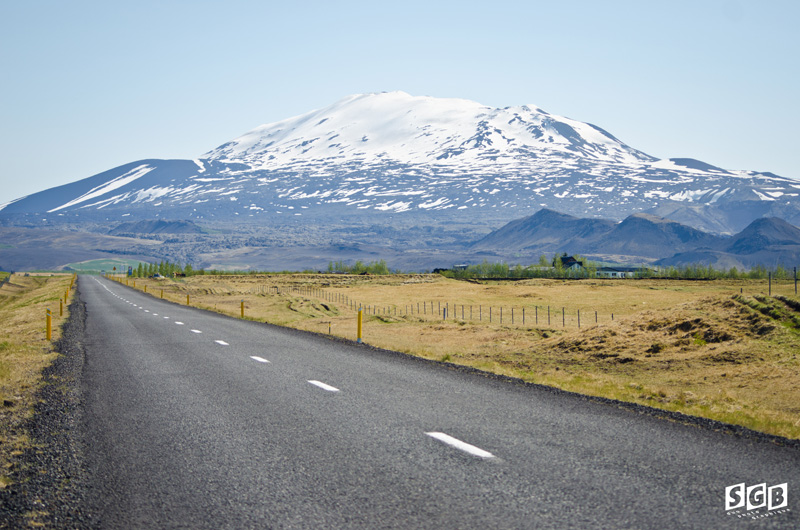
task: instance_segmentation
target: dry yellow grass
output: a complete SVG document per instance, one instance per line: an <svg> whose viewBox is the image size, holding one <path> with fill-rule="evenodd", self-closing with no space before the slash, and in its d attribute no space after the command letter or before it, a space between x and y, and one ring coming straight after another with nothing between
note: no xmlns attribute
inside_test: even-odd
<svg viewBox="0 0 800 530"><path fill-rule="evenodd" d="M10 483L7 473L12 465L9 457L28 447L29 442L22 425L32 412L35 393L40 383L42 369L51 363L56 356L51 343L46 340L46 308L52 310L52 342L58 340L62 323L68 316L67 306L64 304L64 315L60 315L60 300L64 297L72 279L71 275L51 275L26 276L15 274L0 290L0 391L0 487L4 487Z"/></svg>
<svg viewBox="0 0 800 530"><path fill-rule="evenodd" d="M137 288L185 305L187 293L193 305L239 317L241 300L245 300L245 318L356 339L356 306L368 308L364 321L364 341L373 345L437 360L443 360L581 393L617 399L724 421L791 438L800 438L800 313L782 301L763 297L764 304L752 297L768 293L767 281L529 280L514 282L462 282L431 275L376 276L316 275L265 275L257 276L198 276L174 280L136 280ZM772 284L773 293L795 300L793 283ZM449 308L449 319L443 320L438 308ZM551 308L550 325L545 311Z"/></svg>

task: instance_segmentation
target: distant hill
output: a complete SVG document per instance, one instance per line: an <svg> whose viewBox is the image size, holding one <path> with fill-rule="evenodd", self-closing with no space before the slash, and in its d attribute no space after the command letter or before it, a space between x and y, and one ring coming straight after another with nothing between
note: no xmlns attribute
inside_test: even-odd
<svg viewBox="0 0 800 530"><path fill-rule="evenodd" d="M704 247L712 247L720 243L721 238L676 222L649 214L639 213L630 216L616 226L608 233L587 243L585 252L590 253L612 254L653 258L659 258L682 251Z"/></svg>
<svg viewBox="0 0 800 530"><path fill-rule="evenodd" d="M748 269L759 264L772 269L777 266L792 267L800 265L800 229L779 218L762 218L754 221L738 234L724 239L712 249L698 250L677 253L673 256L657 261L658 265L686 265L696 263L710 264L720 269L734 267L741 269Z"/></svg>
<svg viewBox="0 0 800 530"><path fill-rule="evenodd" d="M701 231L674 221L643 213L634 214L619 223L603 219L581 219L550 210L542 210L534 215L511 222L474 243L471 248L485 252L492 252L498 256L524 255L530 260L542 253L567 252L585 255L599 259L621 259L625 261L649 261L661 265L709 264L722 269L734 267L747 269L759 264L770 267L781 265L788 267L800 265L800 229L780 219L774 218L757 219L734 236L720 236Z"/></svg>
<svg viewBox="0 0 800 530"><path fill-rule="evenodd" d="M542 209L533 215L511 222L471 245L473 249L480 250L534 250L545 249L552 251L569 247L584 247L591 242L612 231L617 223L612 220L580 218L547 209Z"/></svg>

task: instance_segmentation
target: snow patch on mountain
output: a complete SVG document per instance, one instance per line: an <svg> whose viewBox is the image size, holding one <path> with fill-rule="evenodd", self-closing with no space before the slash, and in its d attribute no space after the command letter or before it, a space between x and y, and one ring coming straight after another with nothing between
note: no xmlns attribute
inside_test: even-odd
<svg viewBox="0 0 800 530"><path fill-rule="evenodd" d="M124 186L144 176L155 168L147 165L141 165L126 173L103 184L95 188L75 199L55 208L48 210L49 214L81 203L94 198L99 197L114 190Z"/></svg>
<svg viewBox="0 0 800 530"><path fill-rule="evenodd" d="M575 153L597 161L639 164L656 160L629 147L598 127L548 113L532 105L494 109L469 100L411 96L403 92L348 96L328 107L282 121L261 126L206 154L201 158L226 162L245 162L253 170L285 169L311 163L341 164L350 162L371 163L433 164L441 166L465 166L475 169L513 163L536 152Z"/></svg>

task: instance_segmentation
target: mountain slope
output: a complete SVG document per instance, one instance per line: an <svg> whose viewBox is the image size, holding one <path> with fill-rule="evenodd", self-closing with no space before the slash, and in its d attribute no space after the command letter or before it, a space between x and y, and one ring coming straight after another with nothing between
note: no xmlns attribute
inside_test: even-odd
<svg viewBox="0 0 800 530"><path fill-rule="evenodd" d="M586 248L586 252L657 258L668 256L687 250L713 246L720 243L720 238L678 223L651 215L642 213L632 215L614 227L612 231L595 240Z"/></svg>
<svg viewBox="0 0 800 530"><path fill-rule="evenodd" d="M349 96L327 107L255 129L192 160L145 160L124 165L89 178L18 199L0 208L0 223L38 226L49 223L101 223L164 218L219 223L245 223L266 227L289 223L319 227L351 225L354 218L373 226L393 226L401 219L404 226L440 226L459 222L473 227L463 233L466 241L487 233L484 227L502 224L547 208L582 217L601 217L616 220L669 203L701 208L672 210L692 213L691 224L731 234L767 212L800 223L800 182L767 173L728 170L685 157L660 161L627 145L596 126L552 114L532 105L494 109L467 100L409 96L401 92Z"/></svg>
<svg viewBox="0 0 800 530"><path fill-rule="evenodd" d="M315 161L378 163L425 164L479 168L505 162L517 163L518 159L545 152L575 154L593 160L622 163L652 162L656 160L623 144L606 132L594 126L548 113L534 106L527 106L493 109L468 100L410 96L401 92L349 96L326 108L275 123L261 126L232 141L213 150L202 157L209 160L246 163L254 170L282 169Z"/></svg>
<svg viewBox="0 0 800 530"><path fill-rule="evenodd" d="M505 259L524 258L532 262L542 253L566 252L614 261L619 260L632 262L651 261L662 266L699 264L712 265L721 269L737 268L747 269L757 265L792 267L800 263L800 229L780 219L772 218L757 219L739 233L729 237L718 236L700 231L673 221L646 214L633 214L620 223L602 219L582 219L549 210L543 210L534 215L513 221L475 242L472 246L475 251L490 252Z"/></svg>
<svg viewBox="0 0 800 530"><path fill-rule="evenodd" d="M754 221L740 233L732 237L721 249L726 252L743 255L753 253L780 246L795 246L800 247L800 229L778 218L762 218Z"/></svg>
<svg viewBox="0 0 800 530"><path fill-rule="evenodd" d="M476 250L485 250L522 251L528 249L534 249L544 252L556 252L564 249L585 247L613 230L616 224L612 220L579 218L543 208L534 215L511 222L471 245Z"/></svg>

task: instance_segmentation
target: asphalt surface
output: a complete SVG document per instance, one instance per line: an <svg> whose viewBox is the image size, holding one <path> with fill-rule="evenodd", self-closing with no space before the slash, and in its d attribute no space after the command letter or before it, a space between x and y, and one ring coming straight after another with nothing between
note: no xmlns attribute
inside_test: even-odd
<svg viewBox="0 0 800 530"><path fill-rule="evenodd" d="M696 424L665 420L642 409L621 407L340 341L222 316L166 302L103 279L80 277L80 294L86 305L85 361L83 370L84 434L88 483L87 510L100 528L699 528L800 528L800 449L753 436L734 435ZM725 487L787 484L788 507L770 511L760 508L761 519L740 518L725 511Z"/></svg>

